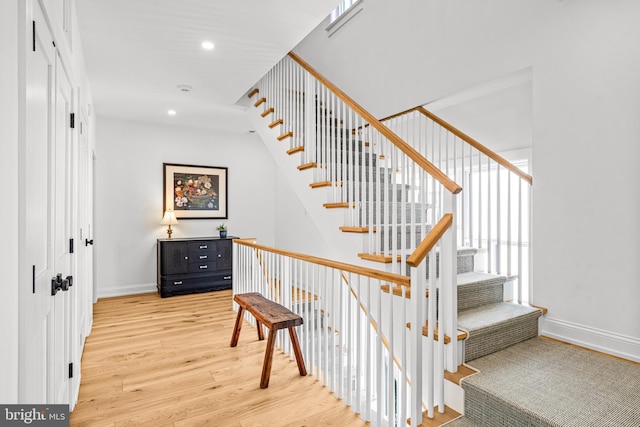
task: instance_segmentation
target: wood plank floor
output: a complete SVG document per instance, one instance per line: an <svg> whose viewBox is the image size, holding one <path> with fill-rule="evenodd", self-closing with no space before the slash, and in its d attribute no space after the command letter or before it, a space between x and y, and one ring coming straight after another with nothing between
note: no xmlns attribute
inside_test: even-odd
<svg viewBox="0 0 640 427"><path fill-rule="evenodd" d="M232 309L231 290L161 299L157 293L102 299L95 305L93 329L86 342L82 363L82 374L79 400L70 418L71 426L227 426L241 427L256 426L367 426L339 400L311 376L300 377L295 363L277 349L274 356L270 383L268 389L260 389L259 384L266 341L258 341L255 328L245 322L237 348L229 347L236 314Z"/></svg>

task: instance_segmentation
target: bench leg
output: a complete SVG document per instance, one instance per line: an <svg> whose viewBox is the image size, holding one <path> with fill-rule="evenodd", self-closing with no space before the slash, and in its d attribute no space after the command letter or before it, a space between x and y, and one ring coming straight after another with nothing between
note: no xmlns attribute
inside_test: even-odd
<svg viewBox="0 0 640 427"><path fill-rule="evenodd" d="M296 331L294 327L289 327L289 333L294 352L300 375L305 377L307 374L299 342Z"/></svg>
<svg viewBox="0 0 640 427"><path fill-rule="evenodd" d="M242 317L243 309L244 308L240 307L239 308L234 329L230 345L231 347L235 347L237 344L240 335L242 324Z"/></svg>
<svg viewBox="0 0 640 427"><path fill-rule="evenodd" d="M260 341L265 339L264 338L263 333L262 325L256 318L256 322L258 338Z"/></svg>
<svg viewBox="0 0 640 427"><path fill-rule="evenodd" d="M270 329L269 331L267 343L263 365L263 368L261 377L260 388L264 389L268 387L272 362L275 340L276 335L277 331Z"/></svg>

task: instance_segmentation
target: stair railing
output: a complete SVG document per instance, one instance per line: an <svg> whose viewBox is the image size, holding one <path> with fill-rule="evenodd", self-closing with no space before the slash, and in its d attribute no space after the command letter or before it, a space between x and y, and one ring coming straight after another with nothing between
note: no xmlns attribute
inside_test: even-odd
<svg viewBox="0 0 640 427"><path fill-rule="evenodd" d="M314 172L313 188L327 188L326 208L345 208L344 231L355 231L363 234L363 251L360 255L362 259L376 260L387 263L390 271L401 274L408 274L404 261L409 254L426 235L430 225L425 219L428 209L433 210L433 217L442 217L442 194L447 191L456 194L462 190L460 186L338 88L327 80L294 53L290 53L257 83L258 94L255 106L264 106L263 117L268 118L270 128L279 126L281 130L278 139L287 145L287 153L301 153L299 169L313 168Z"/></svg>
<svg viewBox="0 0 640 427"><path fill-rule="evenodd" d="M411 300L405 297L413 283L409 277L260 245L253 239L234 239L233 273L234 277L233 293L257 292L283 305L303 317L304 323L297 329L307 373L314 376L364 420L378 426L408 425L408 416L421 423L424 389L433 396L434 381L422 382L421 356L423 327L412 328L408 333L404 312L411 311L409 305ZM412 258L411 262L424 268L423 258L438 242L451 223L450 214L434 228L434 233ZM294 354L286 335L279 331L275 343L293 359ZM381 290L386 285L402 288L402 298L395 298ZM443 378L434 369L434 363L424 371L432 378ZM427 339L427 351L435 354L433 341ZM435 325L435 306L430 308L431 325ZM253 316L246 316L245 320L256 326ZM431 400L425 405L432 413L434 404ZM414 325L423 323L421 319L413 317ZM435 345L444 346L442 337ZM419 332L417 339L412 339L415 331ZM425 281L414 277L421 285Z"/></svg>
<svg viewBox="0 0 640 427"><path fill-rule="evenodd" d="M444 401L444 368L455 373L459 361L456 342L444 346L444 336L457 337L457 298L455 278L457 264L455 214L458 204L457 195L463 189L415 149L364 109L295 54L290 53L262 78L248 95L272 129L279 129L277 139L290 155L300 153L299 169L314 169L314 182L310 183L311 188L325 188L327 196L325 208L345 208L345 231L355 231L364 234L362 259L386 262L388 273L403 276L410 274L407 259L421 241L431 235L430 231L438 219L451 215L453 227L440 237L429 257L430 280L434 296L438 288L440 309L429 308L424 297L426 290L426 268L423 262L412 270L411 294L416 296L410 300L409 308L398 306L407 302L380 291L385 283L377 282L374 291L358 291L359 302L365 306L369 321L377 322L381 336L386 336L391 343L385 360L382 339L373 347L366 346L376 354L376 369L386 370L387 385L383 387L381 372L377 377L378 392L371 404L378 405L386 403L385 410L374 411L377 419L365 418L379 426L385 418L390 425L404 424L404 404L399 404L392 383L397 380L389 360L412 361L399 377L408 377L412 383L409 410L413 426L421 423L423 401L433 417L434 402ZM436 391L423 399L422 339L434 342L430 362L434 375L424 380L438 385ZM337 272L333 271L326 277L333 285L318 307L322 314L328 301L342 301L343 307L350 307L341 296L346 286L336 287ZM423 339L422 332L427 316L433 319L430 326L439 330L441 342L436 341L436 332ZM409 338L405 329L408 319L413 326ZM283 301L287 300L289 286L285 284ZM391 406L401 408L392 418ZM345 311L339 310L340 316L334 315L344 321ZM405 343L408 338L409 345L399 345L394 337ZM405 297L407 288L403 286L400 293ZM444 403L438 405L440 411L444 410ZM325 384L334 385L325 378Z"/></svg>
<svg viewBox="0 0 640 427"><path fill-rule="evenodd" d="M458 201L458 245L478 248L484 251L483 264L475 269L507 276L509 282L514 280L513 299L521 303L529 301L529 285L531 281L530 256L530 218L532 177L518 167L423 107L417 107L382 120L385 125L408 142L451 178L463 184L465 190Z"/></svg>

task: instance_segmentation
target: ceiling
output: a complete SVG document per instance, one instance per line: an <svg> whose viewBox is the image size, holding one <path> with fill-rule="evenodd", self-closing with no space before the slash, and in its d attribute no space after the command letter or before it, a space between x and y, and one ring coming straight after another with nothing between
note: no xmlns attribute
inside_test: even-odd
<svg viewBox="0 0 640 427"><path fill-rule="evenodd" d="M337 4L337 0L100 0L77 0L77 15L87 71L94 98L94 109L98 117L109 117L148 122L195 126L242 132L249 131L249 124L242 110L234 105L268 70L321 22ZM205 51L200 45L206 39L216 44L212 51ZM182 84L192 85L193 91L183 92L176 87ZM173 117L166 114L170 108L178 113Z"/></svg>

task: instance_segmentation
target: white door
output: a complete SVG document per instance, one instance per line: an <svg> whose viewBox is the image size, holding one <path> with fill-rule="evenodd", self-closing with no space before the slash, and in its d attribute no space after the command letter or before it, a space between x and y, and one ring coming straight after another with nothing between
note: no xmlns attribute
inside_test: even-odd
<svg viewBox="0 0 640 427"><path fill-rule="evenodd" d="M82 109L79 113L80 120L75 125L75 131L78 138L77 163L77 212L78 218L77 231L78 241L76 245L77 266L71 297L74 310L72 324L71 357L74 374L70 382L70 410L75 406L80 384L81 359L84 342L86 337L90 331L92 319L93 269L92 204L92 179L91 174L92 158L90 154L86 112ZM74 335L78 339L73 339Z"/></svg>
<svg viewBox="0 0 640 427"><path fill-rule="evenodd" d="M34 4L34 40L27 44L26 63L25 144L20 156L21 168L24 172L20 194L24 197L25 208L24 225L25 241L23 251L22 274L26 277L31 276L30 286L20 286L20 331L19 398L20 402L48 403L50 384L52 380L49 361L49 336L53 326L53 299L51 295L51 278L54 274L53 251L53 212L50 205L53 199L53 182L51 173L53 140L53 100L55 80L55 51L51 37L39 7Z"/></svg>
<svg viewBox="0 0 640 427"><path fill-rule="evenodd" d="M55 324L53 342L55 351L51 361L53 371L55 375L53 395L53 403L69 403L69 379L73 374L71 365L73 351L77 346L75 330L75 309L77 302L75 287L75 255L77 244L74 235L76 217L74 184L76 180L75 172L76 168L75 161L76 157L71 120L74 104L72 84L58 54L56 60L54 163L53 167L54 179L53 205L54 209L54 263L56 276L62 277L62 288L54 297Z"/></svg>
<svg viewBox="0 0 640 427"><path fill-rule="evenodd" d="M24 171L19 184L19 188L25 214L20 228L25 237L24 244L20 249L22 276L31 279L22 282L20 293L20 331L19 398L21 402L51 404L68 402L68 333L69 329L68 292L59 292L52 296L52 279L60 272L63 282L70 273L71 263L67 234L69 219L64 216L72 214L67 208L70 195L68 188L70 178L64 177L67 166L67 154L62 155L71 136L59 138L63 133L58 127L63 113L57 110L72 98L63 81L57 84L57 56L48 27L38 3L33 2L33 39L26 45L26 92L24 118L24 145L20 153L20 170Z"/></svg>
<svg viewBox="0 0 640 427"><path fill-rule="evenodd" d="M89 146L88 125L88 120L86 112L83 108L80 112L80 123L76 127L78 138L78 230L79 235L77 259L78 267L78 285L75 289L78 295L80 309L79 329L82 343L90 331L92 320L93 290L93 179L92 171L93 165L93 157Z"/></svg>

